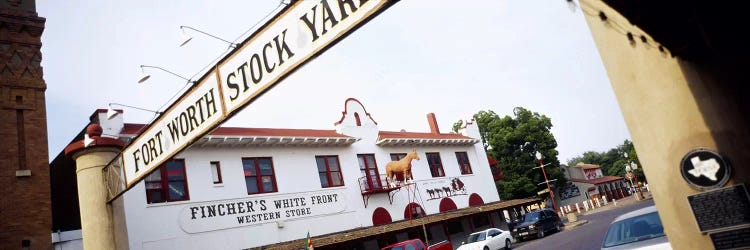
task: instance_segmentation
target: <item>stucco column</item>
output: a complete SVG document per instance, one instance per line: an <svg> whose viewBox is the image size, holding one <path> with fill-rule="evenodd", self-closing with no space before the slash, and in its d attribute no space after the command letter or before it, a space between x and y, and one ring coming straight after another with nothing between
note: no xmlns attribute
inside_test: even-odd
<svg viewBox="0 0 750 250"><path fill-rule="evenodd" d="M632 24L619 13L599 0L581 0L582 7L586 13L585 17L597 46L618 101L649 184L665 232L673 249L714 249L710 237L700 232L687 197L701 192L692 188L682 177L680 171L681 160L689 151L699 147L715 150L731 161L734 173L726 186L747 182L750 173L750 135L747 122L741 118L745 116L736 106L743 103L727 93L732 90L721 84L721 72L716 70L713 62L697 62L674 57L647 33ZM625 32L631 32L633 40L629 40Z"/></svg>
<svg viewBox="0 0 750 250"><path fill-rule="evenodd" d="M121 151L123 143L117 139L100 137L102 130L98 124L90 124L86 130L86 134L90 137L89 141L83 140L75 142L66 147L65 153L73 158L76 162L76 171L82 231L83 245L84 249L115 249L114 231L111 205L107 203L108 199L107 185L105 181L103 169Z"/></svg>

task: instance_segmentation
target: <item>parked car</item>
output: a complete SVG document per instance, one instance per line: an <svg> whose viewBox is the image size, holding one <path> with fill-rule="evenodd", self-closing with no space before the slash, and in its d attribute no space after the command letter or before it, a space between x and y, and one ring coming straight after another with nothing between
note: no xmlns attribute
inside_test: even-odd
<svg viewBox="0 0 750 250"><path fill-rule="evenodd" d="M466 241L461 243L463 244L456 249L458 250L484 250L507 249L511 249L512 245L512 237L510 232L495 228L491 228L483 231L473 233L468 236Z"/></svg>
<svg viewBox="0 0 750 250"><path fill-rule="evenodd" d="M564 226L558 215L554 211L547 209L530 212L519 218L518 222L514 223L512 233L514 237L520 241L530 237L543 238L547 232L554 231L561 231L562 227Z"/></svg>
<svg viewBox="0 0 750 250"><path fill-rule="evenodd" d="M672 249L670 244L664 233L662 224L655 206L650 206L618 216L610 225L602 244L602 249L610 250L629 249Z"/></svg>
<svg viewBox="0 0 750 250"><path fill-rule="evenodd" d="M380 250L426 250L424 249L431 250L452 250L452 246L449 240L444 241L428 246L420 239L412 239L408 240L389 245Z"/></svg>

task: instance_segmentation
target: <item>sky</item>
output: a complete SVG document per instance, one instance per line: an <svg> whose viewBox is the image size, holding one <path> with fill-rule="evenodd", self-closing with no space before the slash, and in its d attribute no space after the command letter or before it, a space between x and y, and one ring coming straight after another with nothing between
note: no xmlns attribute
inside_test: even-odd
<svg viewBox="0 0 750 250"><path fill-rule="evenodd" d="M553 124L552 132L558 143L561 163L586 151L604 151L621 143L630 136L591 34L580 9L571 9L565 1L532 0L468 1L440 0L402 0L279 83L222 125L240 127L331 129L341 116L345 99L352 97L360 100L382 130L429 132L426 113L435 112L441 132L449 132L453 123L482 110L492 110L502 116L511 115L514 107L523 107L550 117ZM136 83L142 71L138 65L158 66L188 78L199 79L218 57L226 54L229 44L194 32L191 42L180 48L182 33L179 26L189 26L230 41L242 42L271 13L280 10L279 1L146 1L71 1L37 0L37 13L47 19L42 41L44 78L47 85L46 98L50 161L89 123L89 116L97 109L106 109L109 103L118 103L153 110L163 110L188 86L185 80L157 70L147 71L152 77L144 83ZM114 105L124 110L125 123L148 123L155 117L153 113Z"/></svg>

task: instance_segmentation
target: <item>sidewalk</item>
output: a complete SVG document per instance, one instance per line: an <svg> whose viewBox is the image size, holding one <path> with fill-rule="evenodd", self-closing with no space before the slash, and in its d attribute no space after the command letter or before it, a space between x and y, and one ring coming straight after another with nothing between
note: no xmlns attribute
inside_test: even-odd
<svg viewBox="0 0 750 250"><path fill-rule="evenodd" d="M647 201L652 199L650 192L642 192L645 198L641 200L636 199L635 195L629 196L616 201L616 203L609 200L608 204L598 208L587 211L581 210L580 216L583 216L600 212L605 211L624 206L630 205L635 203Z"/></svg>

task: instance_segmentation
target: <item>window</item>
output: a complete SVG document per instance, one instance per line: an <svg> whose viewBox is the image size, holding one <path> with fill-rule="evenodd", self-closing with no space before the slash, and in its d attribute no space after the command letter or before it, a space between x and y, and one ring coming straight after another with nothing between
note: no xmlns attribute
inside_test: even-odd
<svg viewBox="0 0 750 250"><path fill-rule="evenodd" d="M317 167L320 179L321 187L325 188L330 187L343 186L343 183L341 171L339 164L338 156L316 156Z"/></svg>
<svg viewBox="0 0 750 250"><path fill-rule="evenodd" d="M456 156L460 170L462 175L472 174L472 171L468 156L466 152L455 152Z"/></svg>
<svg viewBox="0 0 750 250"><path fill-rule="evenodd" d="M619 221L610 225L605 237L603 244L603 247L612 247L629 243L647 240L664 236L663 226L656 212L649 213L629 218Z"/></svg>
<svg viewBox="0 0 750 250"><path fill-rule="evenodd" d="M222 179L220 166L219 162L210 162L211 173L212 173L213 184L220 184L222 183Z"/></svg>
<svg viewBox="0 0 750 250"><path fill-rule="evenodd" d="M243 158L242 162L246 185L248 194L253 194L264 193L277 192L275 177L272 162L270 157L263 157L261 158Z"/></svg>
<svg viewBox="0 0 750 250"><path fill-rule="evenodd" d="M441 177L445 176L445 175L440 157L439 153L426 153L427 158L429 167L432 175L432 177Z"/></svg>
<svg viewBox="0 0 750 250"><path fill-rule="evenodd" d="M392 161L396 161L400 160L406 156L408 154L404 153L392 153L390 154L391 160Z"/></svg>
<svg viewBox="0 0 750 250"><path fill-rule="evenodd" d="M359 154L357 155L362 177L365 177L364 182L365 189L368 190L381 189L381 182L375 159L374 154Z"/></svg>
<svg viewBox="0 0 750 250"><path fill-rule="evenodd" d="M167 162L145 178L145 182L147 199L147 204L189 200L188 188L184 160L180 159L178 160L171 160Z"/></svg>

